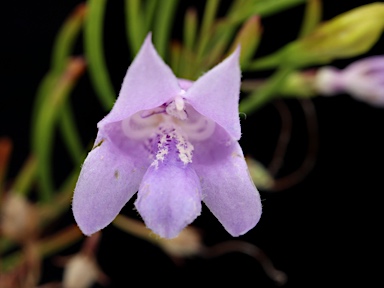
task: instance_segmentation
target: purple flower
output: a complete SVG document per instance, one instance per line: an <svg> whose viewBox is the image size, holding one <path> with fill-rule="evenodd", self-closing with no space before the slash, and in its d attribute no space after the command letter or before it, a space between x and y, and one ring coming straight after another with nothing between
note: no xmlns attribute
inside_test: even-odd
<svg viewBox="0 0 384 288"><path fill-rule="evenodd" d="M85 160L74 192L73 207L74 217L84 234L89 235L107 226L116 216L129 199L138 191L138 195L135 206L147 226L162 237L169 238L175 237L200 214L202 200L232 236L238 236L244 234L256 225L261 215L261 205L259 193L250 178L241 148L238 143L241 133L238 111L239 91L240 87L239 48L224 61L205 74L194 83L186 80L178 80L154 49L149 35L127 72L118 98L111 112L98 123L99 132L94 147Z"/></svg>
<svg viewBox="0 0 384 288"><path fill-rule="evenodd" d="M316 78L316 87L319 92L325 95L331 96L343 92L348 93L354 98L379 107L384 107L384 56L373 56L354 62L343 70L339 70L333 67L324 67L319 69Z"/></svg>

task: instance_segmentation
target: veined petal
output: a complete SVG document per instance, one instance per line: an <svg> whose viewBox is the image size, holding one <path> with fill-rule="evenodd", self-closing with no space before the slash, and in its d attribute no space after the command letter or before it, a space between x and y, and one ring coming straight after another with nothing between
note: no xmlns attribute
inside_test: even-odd
<svg viewBox="0 0 384 288"><path fill-rule="evenodd" d="M121 153L108 140L99 136L94 148L88 155L83 165L74 193L72 208L75 219L80 228L85 235L89 235L94 233L103 228L113 221L124 205L137 191L145 171L140 164Z"/></svg>
<svg viewBox="0 0 384 288"><path fill-rule="evenodd" d="M187 165L177 165L159 164L158 168L151 166L146 173L140 186L137 199L135 205L140 214L143 218L146 226L162 237L167 238L174 238L201 213L201 190L198 177L193 169Z"/></svg>
<svg viewBox="0 0 384 288"><path fill-rule="evenodd" d="M201 77L189 88L184 96L197 112L211 119L223 127L234 139L239 140L241 135L240 122L239 117L238 106L240 91L241 73L238 58L239 60L240 49L238 48L232 55L209 71Z"/></svg>
<svg viewBox="0 0 384 288"><path fill-rule="evenodd" d="M203 201L224 227L232 236L236 236L243 235L257 224L260 218L262 210L261 205L260 196L253 182L250 177L246 163L240 145L229 136L222 128L217 126L216 130L211 138L201 143L194 143L195 147L194 160L192 164L201 181Z"/></svg>
<svg viewBox="0 0 384 288"><path fill-rule="evenodd" d="M170 68L163 61L156 51L151 41L151 33L146 38L139 52L130 66L124 79L120 93L113 108L109 114L97 124L99 128L109 123L119 121L127 118L139 111L144 110L151 109L159 106L166 102L180 93L181 89L178 84L178 81Z"/></svg>

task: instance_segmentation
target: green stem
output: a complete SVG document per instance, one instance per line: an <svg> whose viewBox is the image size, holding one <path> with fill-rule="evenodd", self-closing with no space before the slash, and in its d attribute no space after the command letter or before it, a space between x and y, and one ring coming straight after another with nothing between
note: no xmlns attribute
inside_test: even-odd
<svg viewBox="0 0 384 288"><path fill-rule="evenodd" d="M305 11L304 16L303 22L300 30L299 37L299 38L304 37L311 33L316 27L320 22L322 17L322 5L321 0L308 0Z"/></svg>
<svg viewBox="0 0 384 288"><path fill-rule="evenodd" d="M193 50L195 43L197 31L197 13L195 9L189 8L186 12L186 14L184 20L183 40L184 40L185 47L191 51Z"/></svg>
<svg viewBox="0 0 384 288"><path fill-rule="evenodd" d="M115 93L109 77L103 51L103 23L106 0L89 0L88 3L89 10L86 17L85 25L84 44L85 52L89 68L90 77L96 93L101 103L105 109L109 111L113 106L115 99Z"/></svg>
<svg viewBox="0 0 384 288"><path fill-rule="evenodd" d="M162 1L158 8L155 20L155 24L153 30L153 41L159 55L164 59L166 59L166 52L168 47L167 45L169 40L171 28L171 24L173 20L176 9L178 5L178 0L165 0L167 1Z"/></svg>
<svg viewBox="0 0 384 288"><path fill-rule="evenodd" d="M34 152L39 161L38 170L38 174L40 181L40 200L45 201L49 201L54 188L51 172L51 156L54 127L58 113L72 89L77 79L82 73L85 67L85 64L82 58L75 58L68 63L67 68L52 87L51 93L48 93L49 98L46 99L39 108L40 109L33 127L33 136L32 143Z"/></svg>
<svg viewBox="0 0 384 288"><path fill-rule="evenodd" d="M128 43L131 49L132 58L137 54L144 39L144 26L143 17L140 5L141 1L139 0L125 0L126 25Z"/></svg>
<svg viewBox="0 0 384 288"><path fill-rule="evenodd" d="M71 15L67 19L60 30L55 40L53 48L53 52L51 58L51 67L54 72L61 73L64 69L73 48L78 35L82 27L87 9L85 4L79 4Z"/></svg>
<svg viewBox="0 0 384 288"><path fill-rule="evenodd" d="M62 230L51 236L41 240L37 243L38 247L39 255L42 257L47 257L52 255L66 248L80 240L83 236L82 234L76 225L73 225L69 227ZM0 270L4 273L8 272L12 269L23 260L24 255L21 251L17 251L3 258L0 264Z"/></svg>
<svg viewBox="0 0 384 288"><path fill-rule="evenodd" d="M24 164L21 170L18 174L13 184L12 189L14 192L22 195L26 195L28 193L31 186L36 175L38 164L37 158L32 155L31 155Z"/></svg>
<svg viewBox="0 0 384 288"><path fill-rule="evenodd" d="M263 87L253 93L243 100L241 102L239 106L239 111L246 114L250 114L259 108L268 101L272 99L276 95L274 95L286 78L293 70L293 68L288 66L284 66L277 70Z"/></svg>
<svg viewBox="0 0 384 288"><path fill-rule="evenodd" d="M147 0L146 6L144 8L144 16L143 14L144 20L144 29L145 27L144 33L145 35L150 31L153 20L155 13L156 9L158 6L158 0Z"/></svg>
<svg viewBox="0 0 384 288"><path fill-rule="evenodd" d="M210 30L212 29L213 24L217 10L219 2L218 0L207 0L206 3L204 11L202 23L201 28L199 34L199 39L197 49L197 59L199 60L203 58L205 51L206 48L211 36Z"/></svg>
<svg viewBox="0 0 384 288"><path fill-rule="evenodd" d="M76 124L74 120L73 112L69 103L64 103L64 104L60 112L60 128L62 136L71 156L73 161L75 165L80 165L84 159L83 160L84 149L82 144L80 140L81 138L77 129Z"/></svg>

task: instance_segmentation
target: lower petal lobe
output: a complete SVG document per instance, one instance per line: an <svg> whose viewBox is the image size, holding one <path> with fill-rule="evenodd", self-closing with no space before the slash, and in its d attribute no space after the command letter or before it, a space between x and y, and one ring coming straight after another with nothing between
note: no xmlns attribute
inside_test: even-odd
<svg viewBox="0 0 384 288"><path fill-rule="evenodd" d="M212 137L201 143L195 144L195 150L193 166L200 179L202 187L202 195L203 201L224 227L232 236L238 236L244 234L254 227L259 221L261 214L261 205L260 196L249 174L242 150L238 142L232 139L225 130L218 125Z"/></svg>
<svg viewBox="0 0 384 288"><path fill-rule="evenodd" d="M186 165L179 161L170 160L172 161L159 161L158 166L154 165L150 166L144 177L140 187L135 205L147 226L157 234L165 238L174 238L201 213L201 191L199 179L195 172L190 165ZM170 157L179 157L176 155L166 155Z"/></svg>
<svg viewBox="0 0 384 288"><path fill-rule="evenodd" d="M84 234L89 235L94 233L108 225L117 215L125 204L136 192L146 169L139 165L134 160L123 154L112 144L108 138L104 138L99 134L98 139L94 148L88 155L84 163L75 189L72 207L75 219L80 228Z"/></svg>

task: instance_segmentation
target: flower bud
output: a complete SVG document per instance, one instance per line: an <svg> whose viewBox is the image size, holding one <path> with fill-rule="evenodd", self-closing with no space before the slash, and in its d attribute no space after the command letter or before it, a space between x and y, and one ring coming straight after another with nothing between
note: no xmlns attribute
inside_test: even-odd
<svg viewBox="0 0 384 288"><path fill-rule="evenodd" d="M257 188L262 189L268 190L269 189L274 185L274 181L273 177L269 173L267 169L259 162L247 156L246 160L251 177Z"/></svg>
<svg viewBox="0 0 384 288"><path fill-rule="evenodd" d="M97 280L99 272L98 268L94 260L90 257L82 253L79 253L71 258L68 262L65 267L63 279L63 288L84 288L91 287Z"/></svg>
<svg viewBox="0 0 384 288"><path fill-rule="evenodd" d="M200 253L202 248L202 241L201 236L197 229L189 226L180 232L180 234L175 238L171 239L159 238L157 241L159 246L169 255L175 257L187 257L196 255Z"/></svg>
<svg viewBox="0 0 384 288"><path fill-rule="evenodd" d="M341 14L334 18L325 22L310 33L304 37L292 42L276 52L265 57L261 58L250 64L249 69L253 70L273 68L282 64L297 67L301 67L318 64L326 64L336 59L353 57L366 52L374 45L379 38L384 28L384 3L378 2L364 5Z"/></svg>
<svg viewBox="0 0 384 288"><path fill-rule="evenodd" d="M23 242L29 239L35 235L37 226L37 212L34 206L27 202L25 198L17 194L13 193L8 193L8 194L3 201L1 209L2 214L0 227L3 234L4 235L9 238L16 241Z"/></svg>
<svg viewBox="0 0 384 288"><path fill-rule="evenodd" d="M324 95L334 95L343 92L348 93L354 98L365 102L375 106L384 107L384 56L374 56L360 60L353 63L343 70L338 70L332 67L324 67L319 69L316 76L315 85L318 92Z"/></svg>
<svg viewBox="0 0 384 288"><path fill-rule="evenodd" d="M362 6L342 14L324 23L307 36L296 42L287 50L288 56L291 57L290 61L306 64L322 63L326 63L338 58L346 58L355 56L367 52L379 38L382 32L384 25L384 3L374 3Z"/></svg>

